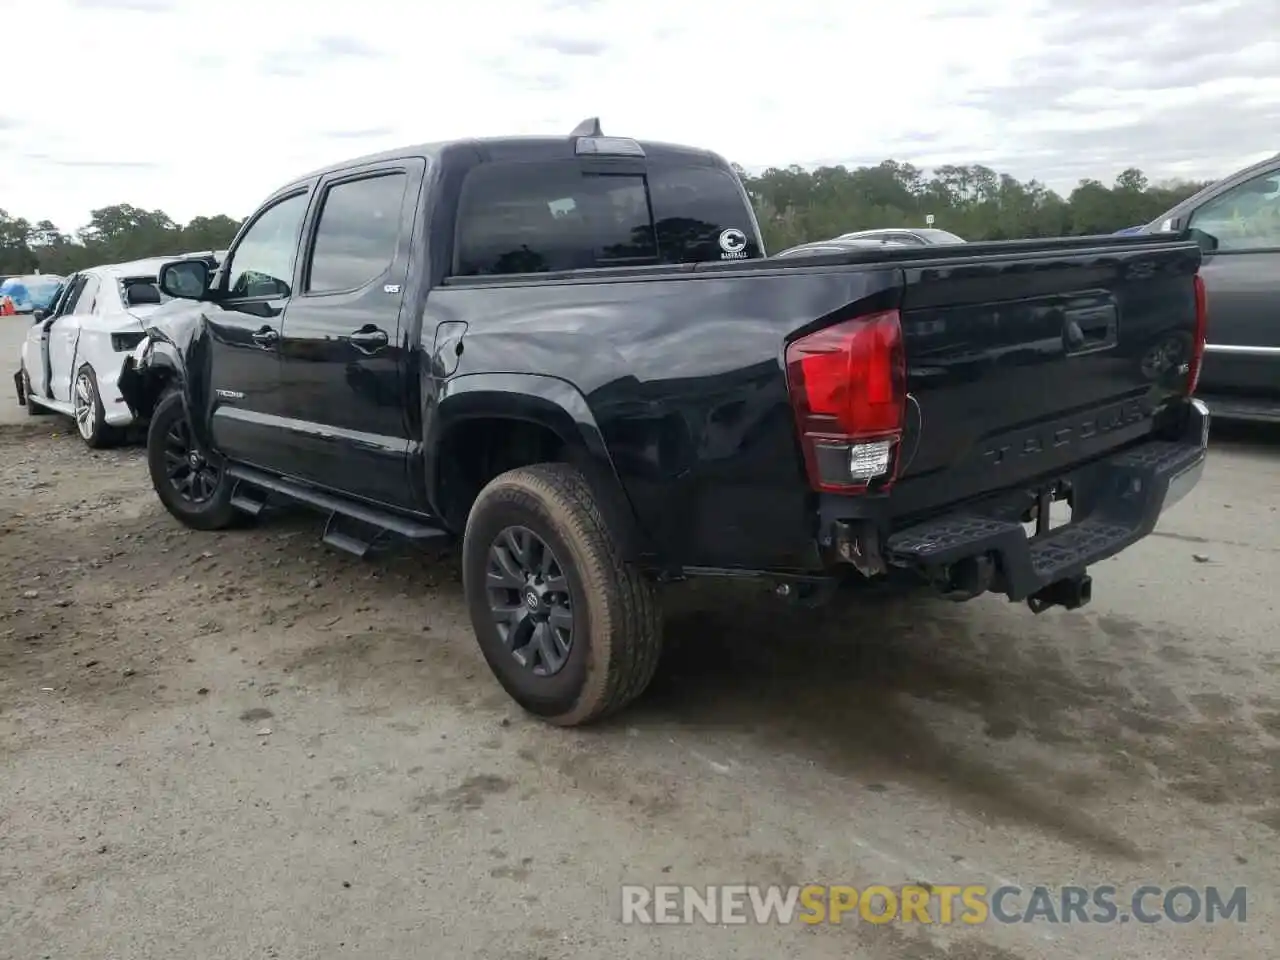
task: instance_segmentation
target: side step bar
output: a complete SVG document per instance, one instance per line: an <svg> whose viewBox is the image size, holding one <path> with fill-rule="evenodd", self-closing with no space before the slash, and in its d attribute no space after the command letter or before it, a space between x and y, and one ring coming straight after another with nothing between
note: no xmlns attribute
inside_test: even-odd
<svg viewBox="0 0 1280 960"><path fill-rule="evenodd" d="M254 517L258 516L267 505L269 498L269 492L254 487L242 480L237 480L231 499L231 505L242 512Z"/></svg>
<svg viewBox="0 0 1280 960"><path fill-rule="evenodd" d="M368 554L386 534L386 529L373 527L361 521L334 512L329 515L322 538L323 542L332 547L362 558Z"/></svg>
<svg viewBox="0 0 1280 960"><path fill-rule="evenodd" d="M260 515L272 495L303 504L329 514L323 538L324 543L362 558L386 533L417 541L450 536L447 530L417 520L401 516L244 466L237 465L229 468L228 473L238 481L230 502L236 508L252 516Z"/></svg>

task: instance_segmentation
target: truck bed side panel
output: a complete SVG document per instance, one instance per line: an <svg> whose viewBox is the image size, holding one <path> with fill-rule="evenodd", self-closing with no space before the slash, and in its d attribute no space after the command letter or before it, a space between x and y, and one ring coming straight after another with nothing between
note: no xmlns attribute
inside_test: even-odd
<svg viewBox="0 0 1280 960"><path fill-rule="evenodd" d="M421 335L429 344L439 323L467 324L456 375L478 372L540 373L573 383L587 400L638 518L660 554L690 565L807 569L817 568L815 497L804 477L783 365L785 344L796 336L846 317L894 307L902 308L910 395L902 479L889 496L890 510L900 519L1034 480L1149 435L1155 410L1185 388L1185 373L1148 365L1152 348L1171 342L1189 351L1194 325L1193 275L1200 261L1197 247L1184 243L1072 241L977 245L875 257L863 253L826 262L761 261L660 270L624 270L447 284L430 292Z"/></svg>
<svg viewBox="0 0 1280 960"><path fill-rule="evenodd" d="M570 381L586 396L638 519L661 553L694 565L717 565L731 558L736 565L800 568L814 565L812 497L803 473L782 363L785 338L823 317L863 311L869 302L891 302L899 293L900 271L881 264L701 277L686 271L653 277L446 285L430 293L422 334L428 341L439 322L468 323L457 375L473 372L536 372Z"/></svg>

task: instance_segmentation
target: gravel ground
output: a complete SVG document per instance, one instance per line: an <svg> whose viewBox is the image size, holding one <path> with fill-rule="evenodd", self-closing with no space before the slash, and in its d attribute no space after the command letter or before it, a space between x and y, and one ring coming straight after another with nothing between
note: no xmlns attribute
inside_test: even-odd
<svg viewBox="0 0 1280 960"><path fill-rule="evenodd" d="M1275 897L1280 829L1280 647L1274 638L1280 565L1280 435L1247 433L1216 441L1205 481L1143 544L1095 569L1095 603L1084 611L1032 614L992 598L961 605L917 599L799 612L729 588L700 586L671 594L667 633L675 642L651 693L614 723L587 731L551 730L515 710L486 670L467 628L453 554L402 552L363 562L324 549L314 515L279 516L248 530L211 536L182 530L157 504L137 447L90 454L57 417L0 427L0 957L528 958L986 958L1276 957ZM827 883L1248 885L1248 923L1061 925L622 926L620 883L801 883Z"/></svg>

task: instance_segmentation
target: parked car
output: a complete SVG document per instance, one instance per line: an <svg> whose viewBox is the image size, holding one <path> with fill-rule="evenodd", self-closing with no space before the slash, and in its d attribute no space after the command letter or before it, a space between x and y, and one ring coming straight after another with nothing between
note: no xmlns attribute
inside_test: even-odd
<svg viewBox="0 0 1280 960"><path fill-rule="evenodd" d="M839 240L863 239L878 240L913 246L924 246L957 244L967 242L962 238L945 230L930 228L879 228L842 234L834 239Z"/></svg>
<svg viewBox="0 0 1280 960"><path fill-rule="evenodd" d="M845 253L859 249L876 249L887 246L907 246L896 241L884 239L857 238L859 239L840 239L810 242L793 246L773 255L774 258L785 258L801 256L813 256L838 253Z"/></svg>
<svg viewBox="0 0 1280 960"><path fill-rule="evenodd" d="M144 338L144 324L169 298L157 287L157 272L165 260L160 259L97 267L70 276L48 312L37 308L22 348L16 382L18 401L33 415L52 411L73 417L81 437L89 447L102 447L117 441L134 419L117 386L122 360Z"/></svg>
<svg viewBox="0 0 1280 960"><path fill-rule="evenodd" d="M624 706L649 684L662 645L657 583L697 575L756 576L784 595L817 601L834 589L906 579L960 600L993 591L1040 610L1089 602L1089 566L1140 540L1201 475L1207 442L1208 412L1192 397L1200 356L1151 380L1112 356L1131 341L1173 331L1203 343L1198 246L1184 237L1098 238L860 249L818 257L767 258L745 189L724 159L703 150L605 136L589 121L568 136L472 140L405 148L330 166L282 186L245 223L217 272L198 260L162 266L158 283L169 295L194 298L127 359L120 387L135 415L150 418L146 457L162 505L191 529L218 530L280 502L307 504L328 515L324 541L361 556L384 537L461 537L464 593L481 651L501 684L524 709L562 726L586 723ZM1071 523L1050 529L1052 502L1072 507Z"/></svg>
<svg viewBox="0 0 1280 960"><path fill-rule="evenodd" d="M1213 184L1179 204L1146 226L1152 232L1199 231L1208 241L1201 271L1207 291L1209 318L1208 341L1198 393L1219 417L1280 422L1280 153Z"/></svg>
<svg viewBox="0 0 1280 960"><path fill-rule="evenodd" d="M64 280L61 276L49 274L9 276L0 284L0 306L4 306L6 314L11 310L14 315L28 315L37 309L47 309L53 298L59 290Z"/></svg>

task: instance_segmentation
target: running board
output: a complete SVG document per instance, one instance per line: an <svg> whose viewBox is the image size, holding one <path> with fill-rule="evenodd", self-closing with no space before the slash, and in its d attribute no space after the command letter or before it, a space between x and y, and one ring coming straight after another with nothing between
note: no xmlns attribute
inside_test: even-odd
<svg viewBox="0 0 1280 960"><path fill-rule="evenodd" d="M269 498L269 492L253 485L243 480L237 479L230 502L233 507L250 516L256 517L266 508Z"/></svg>
<svg viewBox="0 0 1280 960"><path fill-rule="evenodd" d="M329 514L323 539L331 546L362 557L387 533L411 540L422 540L449 536L448 530L395 514L247 467L237 465L228 468L228 474L238 481L231 502L239 509L255 517L261 512L272 493Z"/></svg>
<svg viewBox="0 0 1280 960"><path fill-rule="evenodd" d="M363 559L385 536L385 530L335 512L330 514L326 524L322 540L327 545Z"/></svg>

